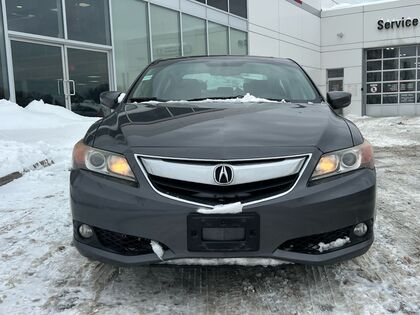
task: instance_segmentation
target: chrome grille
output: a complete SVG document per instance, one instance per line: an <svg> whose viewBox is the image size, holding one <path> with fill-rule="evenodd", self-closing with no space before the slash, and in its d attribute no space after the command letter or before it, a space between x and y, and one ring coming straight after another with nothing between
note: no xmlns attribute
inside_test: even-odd
<svg viewBox="0 0 420 315"><path fill-rule="evenodd" d="M288 192L294 187L309 159L310 155L249 160L232 160L222 161L180 159L137 155L137 159L142 170L153 188L159 193L167 197L201 205L211 205L226 204L240 201L244 204L255 202L279 196ZM233 171L233 180L228 184L222 184L214 178L215 169L220 165L228 165Z"/></svg>

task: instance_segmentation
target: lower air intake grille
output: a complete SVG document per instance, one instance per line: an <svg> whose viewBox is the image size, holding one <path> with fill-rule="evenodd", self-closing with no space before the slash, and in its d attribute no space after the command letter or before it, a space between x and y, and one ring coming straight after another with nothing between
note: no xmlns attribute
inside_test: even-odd
<svg viewBox="0 0 420 315"><path fill-rule="evenodd" d="M316 234L308 236L292 239L285 242L279 246L279 249L287 251L308 254L322 254L328 252L330 252L348 247L364 241L370 238L372 233L372 222L365 222L368 226L368 231L364 237L358 237L353 234L353 230L354 226L351 226L337 230L320 234ZM350 241L345 243L341 246L336 247L332 246L330 249L326 249L320 250L320 243L328 244L333 242L339 239L345 239L349 238Z"/></svg>
<svg viewBox="0 0 420 315"><path fill-rule="evenodd" d="M110 231L98 228L94 228L97 237L102 246L106 248L111 251L121 255L132 256L137 255L148 254L153 253L150 243L150 239L141 238L136 236L128 235ZM168 248L161 244L166 250Z"/></svg>

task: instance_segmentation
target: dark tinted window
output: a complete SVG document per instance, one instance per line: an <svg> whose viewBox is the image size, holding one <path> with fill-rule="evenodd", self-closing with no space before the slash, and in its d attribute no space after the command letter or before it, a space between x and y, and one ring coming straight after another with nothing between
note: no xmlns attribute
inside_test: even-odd
<svg viewBox="0 0 420 315"><path fill-rule="evenodd" d="M383 97L383 104L391 104L398 103L398 94L384 94Z"/></svg>
<svg viewBox="0 0 420 315"><path fill-rule="evenodd" d="M416 77L416 70L401 70L400 73L400 80L414 80Z"/></svg>
<svg viewBox="0 0 420 315"><path fill-rule="evenodd" d="M370 72L372 73L367 73L367 82L374 82L381 81L381 72Z"/></svg>
<svg viewBox="0 0 420 315"><path fill-rule="evenodd" d="M207 4L216 8L226 11L228 10L228 6L227 1L229 0L207 0Z"/></svg>
<svg viewBox="0 0 420 315"><path fill-rule="evenodd" d="M66 10L68 34L69 39L87 42L110 45L110 36L109 15L108 0L91 0L87 1L71 0L66 0Z"/></svg>
<svg viewBox="0 0 420 315"><path fill-rule="evenodd" d="M394 81L398 80L398 71L384 71L383 74L383 81Z"/></svg>
<svg viewBox="0 0 420 315"><path fill-rule="evenodd" d="M328 69L327 72L327 77L330 78L339 78L344 77L344 69L342 68L338 69Z"/></svg>
<svg viewBox="0 0 420 315"><path fill-rule="evenodd" d="M367 53L367 59L378 59L382 58L382 50L380 49L375 49L371 50L368 50Z"/></svg>
<svg viewBox="0 0 420 315"><path fill-rule="evenodd" d="M381 96L380 94L378 95L367 95L367 104L381 104Z"/></svg>
<svg viewBox="0 0 420 315"><path fill-rule="evenodd" d="M367 63L367 71L377 70L381 70L382 68L382 61L370 61L368 62Z"/></svg>
<svg viewBox="0 0 420 315"><path fill-rule="evenodd" d="M247 16L247 0L229 0L229 7L230 13L246 18Z"/></svg>
<svg viewBox="0 0 420 315"><path fill-rule="evenodd" d="M416 58L405 58L400 60L400 68L416 68Z"/></svg>
<svg viewBox="0 0 420 315"><path fill-rule="evenodd" d="M394 58L398 57L399 52L399 48L392 47L388 47L383 50L383 57L386 58Z"/></svg>
<svg viewBox="0 0 420 315"><path fill-rule="evenodd" d="M384 70L391 69L397 69L398 67L398 59L390 59L388 60L384 60L383 63L383 68Z"/></svg>
<svg viewBox="0 0 420 315"><path fill-rule="evenodd" d="M407 47L401 47L400 50L400 55L401 57L416 56L416 46L409 46Z"/></svg>
<svg viewBox="0 0 420 315"><path fill-rule="evenodd" d="M8 26L9 30L17 31L54 37L64 37L62 17L62 13L61 0L44 0L40 1L28 0L6 0Z"/></svg>

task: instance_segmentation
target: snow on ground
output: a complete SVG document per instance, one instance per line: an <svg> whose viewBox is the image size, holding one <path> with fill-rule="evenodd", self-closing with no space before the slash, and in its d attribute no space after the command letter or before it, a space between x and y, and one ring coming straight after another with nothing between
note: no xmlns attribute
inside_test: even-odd
<svg viewBox="0 0 420 315"><path fill-rule="evenodd" d="M0 314L152 314L303 314L307 313L354 314L420 314L420 180L420 118L365 118L351 117L375 147L378 176L376 239L370 251L362 257L334 265L316 267L299 265L261 266L184 266L162 265L128 268L119 268L90 261L79 255L72 245L72 229L68 185L71 148L80 139L94 119L80 117L58 107L53 107L37 102L25 109L0 101L0 166L3 173L25 167L45 157L54 159L55 165L26 173L23 177L0 188Z"/></svg>

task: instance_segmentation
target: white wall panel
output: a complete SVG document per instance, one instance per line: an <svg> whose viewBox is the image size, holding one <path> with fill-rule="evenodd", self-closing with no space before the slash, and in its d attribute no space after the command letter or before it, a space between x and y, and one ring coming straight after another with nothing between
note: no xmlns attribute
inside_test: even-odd
<svg viewBox="0 0 420 315"><path fill-rule="evenodd" d="M249 41L249 54L259 56L266 56L279 57L279 40L275 39L251 32L250 31L248 35Z"/></svg>
<svg viewBox="0 0 420 315"><path fill-rule="evenodd" d="M357 66L362 67L362 49L355 49L353 50L338 51L330 52L325 52L321 53L322 68L324 69L337 68L341 68Z"/></svg>
<svg viewBox="0 0 420 315"><path fill-rule="evenodd" d="M281 0L264 0L263 3L259 0L248 0L248 19L251 24L255 24L261 26L277 31L279 30L279 23L278 10L280 2L285 2L284 0L280 1Z"/></svg>
<svg viewBox="0 0 420 315"><path fill-rule="evenodd" d="M340 45L359 42L363 41L363 13L358 13L354 14L345 15L323 18L321 20L321 46L334 45ZM337 36L341 33L344 35L341 37Z"/></svg>

